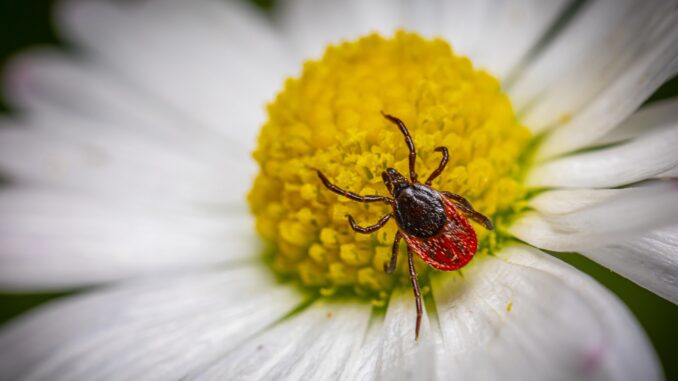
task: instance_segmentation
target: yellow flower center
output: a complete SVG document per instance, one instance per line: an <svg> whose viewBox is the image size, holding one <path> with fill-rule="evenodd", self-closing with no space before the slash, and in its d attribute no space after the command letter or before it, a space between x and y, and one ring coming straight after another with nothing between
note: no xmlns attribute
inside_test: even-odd
<svg viewBox="0 0 678 381"><path fill-rule="evenodd" d="M422 182L438 165L442 156L433 148L446 145L450 153L450 160L445 171L433 183L433 188L457 193L467 198L477 210L493 220L497 228L491 233L474 223L479 239L478 256L493 252L502 241L503 228L511 216L524 206L525 190L521 184L523 156L531 139L529 131L517 122L509 100L494 77L483 71L475 70L467 58L456 56L448 44L441 39L429 40L412 33L398 32L391 39L374 34L356 41L328 47L322 60L306 62L300 77L287 80L284 89L268 107L269 120L263 126L254 155L261 169L248 198L251 209L256 217L256 229L270 246L268 253L275 271L293 278L324 295L345 291L382 301L393 287L407 277L405 256L393 275L386 274L382 267L390 260L392 244L397 225L394 220L372 235L359 234L350 229L345 215L351 214L361 226L371 225L392 209L384 203L359 203L336 195L323 186L313 169L318 168L337 186L355 193L389 195L380 174L389 166L408 175L408 152L401 132L380 114L381 110L403 120L411 132L418 154L417 171ZM417 267L426 270L422 261Z"/></svg>

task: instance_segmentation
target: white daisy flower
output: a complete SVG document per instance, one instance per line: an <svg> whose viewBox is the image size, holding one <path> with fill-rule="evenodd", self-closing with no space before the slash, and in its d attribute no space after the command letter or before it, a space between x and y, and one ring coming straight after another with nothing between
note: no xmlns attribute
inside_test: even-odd
<svg viewBox="0 0 678 381"><path fill-rule="evenodd" d="M81 290L8 323L0 332L0 380L111 379L309 379L650 380L664 377L655 354L637 321L616 297L585 274L541 251L578 252L673 302L678 302L678 194L673 177L678 176L678 100L639 106L678 69L678 7L671 1L591 1L573 7L566 1L281 1L270 17L242 3L215 0L119 2L98 0L65 2L58 9L58 25L73 47L67 51L41 49L17 58L6 76L7 95L19 113L3 120L0 132L0 169L11 181L0 193L0 287L14 291ZM378 220L389 208L341 199L323 187L310 167L321 169L334 183L361 194L387 194L379 174L388 166L407 173L407 152L399 131L379 115L380 109L405 120L419 152L417 168L424 179L441 161L435 146L448 146L451 160L433 187L464 195L497 225L492 233L475 224L480 246L474 260L457 272L432 271L416 259L425 305L421 334L414 340L414 308L404 248L395 275L384 274L396 228L393 222L371 236L351 232L344 216L351 213L361 225Z"/></svg>

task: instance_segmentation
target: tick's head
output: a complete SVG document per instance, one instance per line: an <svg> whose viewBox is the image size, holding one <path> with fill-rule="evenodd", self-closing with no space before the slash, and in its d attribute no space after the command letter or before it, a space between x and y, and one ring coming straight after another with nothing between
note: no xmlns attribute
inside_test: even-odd
<svg viewBox="0 0 678 381"><path fill-rule="evenodd" d="M395 197L406 187L410 186L410 182L402 175L396 170L392 168L387 168L382 174L383 181L391 194Z"/></svg>

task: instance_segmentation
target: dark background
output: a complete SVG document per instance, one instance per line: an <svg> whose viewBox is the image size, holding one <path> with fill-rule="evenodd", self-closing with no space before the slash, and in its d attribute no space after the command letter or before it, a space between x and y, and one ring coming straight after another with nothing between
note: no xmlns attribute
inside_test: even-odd
<svg viewBox="0 0 678 381"><path fill-rule="evenodd" d="M585 258L576 254L554 254L592 276L619 296L633 312L645 329L662 361L667 379L678 380L678 307L646 290ZM64 45L55 34L51 19L53 0L0 0L0 72L13 55L32 46L49 44ZM0 294L0 324L46 301L65 294ZM662 87L650 98L649 102L678 95L678 78L674 78ZM254 0L253 2L265 9L271 8L274 0ZM0 113L8 113L9 109L0 94Z"/></svg>

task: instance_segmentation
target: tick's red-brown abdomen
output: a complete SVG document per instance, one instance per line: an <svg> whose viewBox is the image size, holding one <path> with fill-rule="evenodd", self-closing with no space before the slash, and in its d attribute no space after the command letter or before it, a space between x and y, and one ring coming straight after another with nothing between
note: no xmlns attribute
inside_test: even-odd
<svg viewBox="0 0 678 381"><path fill-rule="evenodd" d="M439 270L446 271L456 270L466 265L473 257L477 250L477 237L475 232L471 225L466 218L451 201L443 197L441 197L444 206L447 219L443 227L436 235L426 238L421 238L407 234L403 234L410 250L415 253L431 266Z"/></svg>

